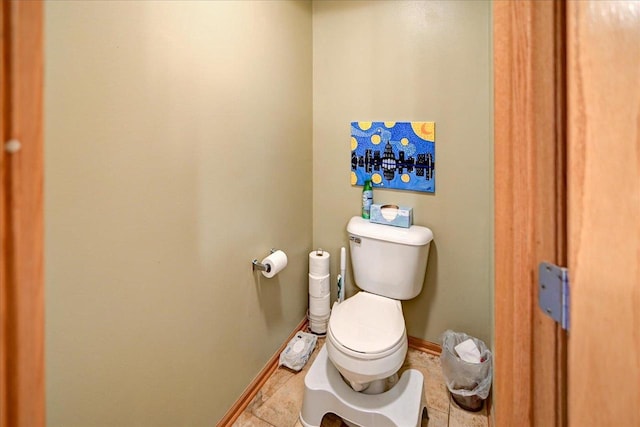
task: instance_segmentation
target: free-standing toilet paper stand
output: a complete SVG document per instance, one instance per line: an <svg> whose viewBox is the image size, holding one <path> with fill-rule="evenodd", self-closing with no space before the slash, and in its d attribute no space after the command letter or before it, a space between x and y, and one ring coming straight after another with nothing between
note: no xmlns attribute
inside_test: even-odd
<svg viewBox="0 0 640 427"><path fill-rule="evenodd" d="M323 346L306 376L304 382L305 386L304 395L300 416L300 423L306 427L319 427L324 414L331 412L350 422L354 423L360 426L375 427L408 427L413 426L420 427L423 414L428 417L423 386L424 378L421 372L413 369L406 370L393 388L381 394L369 395L357 392L350 388L344 381L337 370L329 360L327 350Z"/></svg>

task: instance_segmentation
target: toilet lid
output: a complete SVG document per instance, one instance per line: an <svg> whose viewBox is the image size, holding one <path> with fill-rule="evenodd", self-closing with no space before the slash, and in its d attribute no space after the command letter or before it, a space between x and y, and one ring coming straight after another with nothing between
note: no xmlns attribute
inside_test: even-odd
<svg viewBox="0 0 640 427"><path fill-rule="evenodd" d="M404 335L405 327L401 303L399 301L365 292L359 293L339 304L334 305L329 322L329 327L334 338L342 345L354 351L365 353L380 353L394 346Z"/></svg>

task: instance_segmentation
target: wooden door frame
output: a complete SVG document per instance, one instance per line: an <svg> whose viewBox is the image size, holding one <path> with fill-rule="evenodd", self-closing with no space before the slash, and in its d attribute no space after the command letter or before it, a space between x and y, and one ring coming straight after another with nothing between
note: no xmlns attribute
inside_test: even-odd
<svg viewBox="0 0 640 427"><path fill-rule="evenodd" d="M512 1L496 0L493 6L494 16L495 200L495 341L494 415L497 426L562 426L567 424L566 395L566 334L537 307L537 265L544 260L566 266L566 126L565 3L530 0Z"/></svg>
<svg viewBox="0 0 640 427"><path fill-rule="evenodd" d="M0 11L2 27L0 86L1 90L2 147L10 139L17 139L22 147L12 155L2 148L0 164L2 184L2 195L0 205L1 256L0 279L0 427L40 427L45 425L44 372L44 335L43 214L43 6L41 1L2 0Z"/></svg>

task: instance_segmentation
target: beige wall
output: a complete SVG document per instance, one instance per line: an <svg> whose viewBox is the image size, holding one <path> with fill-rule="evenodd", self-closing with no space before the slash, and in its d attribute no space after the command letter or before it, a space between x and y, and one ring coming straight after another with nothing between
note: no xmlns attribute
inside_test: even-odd
<svg viewBox="0 0 640 427"><path fill-rule="evenodd" d="M350 121L394 121L427 120L436 122L436 195L374 189L375 202L405 204L414 208L415 223L431 227L434 235L423 292L416 298L403 304L409 335L438 342L440 334L447 328L464 331L490 343L492 327L492 223L493 219L491 58L490 21L490 2L475 1L376 1L372 2L320 1L313 3L313 162L313 243L337 255L340 246L348 246L345 229L348 218L360 213L361 187L350 187ZM356 290L350 275L346 294L353 294ZM337 257L333 257L332 272L337 273Z"/></svg>
<svg viewBox="0 0 640 427"><path fill-rule="evenodd" d="M274 2L56 2L46 2L45 150L46 160L47 421L49 426L213 425L225 412L305 314L307 255L313 244L332 251L334 275L340 246L348 246L344 228L350 216L360 214L360 188L349 185L349 123L354 120L436 120L437 195L375 189L376 201L413 205L416 223L429 226L435 232L424 290L418 298L404 303L408 334L436 342L444 329L454 327L490 341L492 301L492 166L490 38L490 4L478 1L323 2ZM273 245L289 254L289 267L272 281L251 273L250 260L264 256ZM348 277L348 295L357 291Z"/></svg>
<svg viewBox="0 0 640 427"><path fill-rule="evenodd" d="M46 2L46 305L47 420L49 426L211 426L222 416L303 317L306 309L307 252L311 249L311 154L311 11L310 2L134 2ZM289 255L289 267L275 279L267 280L251 273L250 260L266 255L272 246L284 249Z"/></svg>

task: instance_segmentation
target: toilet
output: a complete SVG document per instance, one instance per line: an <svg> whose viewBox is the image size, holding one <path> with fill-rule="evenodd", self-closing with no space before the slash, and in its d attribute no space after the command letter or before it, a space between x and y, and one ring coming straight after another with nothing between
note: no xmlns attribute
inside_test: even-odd
<svg viewBox="0 0 640 427"><path fill-rule="evenodd" d="M350 243L351 261L355 283L362 291L340 303L334 304L329 320L325 345L305 378L305 393L300 419L304 426L319 426L318 416L330 411L357 425L419 425L421 408L425 408L422 386L423 378L419 371L407 370L399 380L397 373L403 364L408 348L408 343L401 302L415 297L422 291L430 244L434 236L429 228L418 226L403 228L377 224L359 217L352 217L347 226ZM407 414L408 407L416 407L416 414Z"/></svg>

